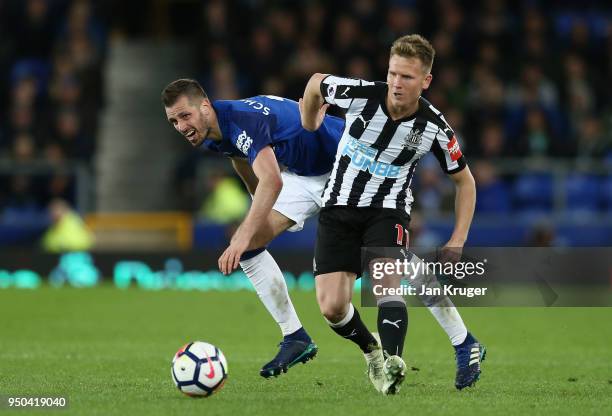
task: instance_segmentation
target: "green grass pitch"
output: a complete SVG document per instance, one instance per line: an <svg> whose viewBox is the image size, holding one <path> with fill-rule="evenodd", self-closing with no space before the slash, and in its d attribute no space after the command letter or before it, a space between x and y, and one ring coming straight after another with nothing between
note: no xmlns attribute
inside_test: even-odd
<svg viewBox="0 0 612 416"><path fill-rule="evenodd" d="M0 396L23 395L60 395L68 397L69 409L54 410L52 414L103 415L311 415L536 414L612 414L612 308L465 308L460 310L469 328L489 348L481 379L475 388L459 392L454 389L454 354L447 338L425 308L410 308L409 332L404 354L409 368L405 384L398 396L385 397L375 392L366 379L364 359L356 346L336 336L320 317L313 292L292 292L292 297L305 326L320 347L318 358L304 366L300 364L278 379L264 380L258 374L259 367L275 354L281 334L253 292L201 292L121 290L106 286L93 289L0 290ZM173 385L170 374L171 357L180 346L193 339L214 343L225 352L229 365L229 378L222 392L207 399L192 399L182 395ZM375 308L361 308L363 319L375 331ZM1 414L41 414L45 412L0 409Z"/></svg>

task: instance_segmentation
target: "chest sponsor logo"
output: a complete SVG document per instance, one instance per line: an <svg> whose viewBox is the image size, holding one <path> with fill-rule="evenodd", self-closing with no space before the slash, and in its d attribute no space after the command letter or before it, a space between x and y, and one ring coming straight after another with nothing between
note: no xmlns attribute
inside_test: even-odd
<svg viewBox="0 0 612 416"><path fill-rule="evenodd" d="M376 160L376 150L352 138L344 147L340 156L348 156L351 160L350 165L354 168L371 173L371 174L379 177L398 178L401 166L396 166Z"/></svg>

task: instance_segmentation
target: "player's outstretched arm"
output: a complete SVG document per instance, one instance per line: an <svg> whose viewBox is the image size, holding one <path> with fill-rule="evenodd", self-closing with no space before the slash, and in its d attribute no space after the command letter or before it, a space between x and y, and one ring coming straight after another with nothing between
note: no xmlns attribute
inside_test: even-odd
<svg viewBox="0 0 612 416"><path fill-rule="evenodd" d="M239 227L231 240L230 245L224 252L219 259L219 268L222 273L229 274L238 267L241 255L246 251L252 238L259 228L263 226L275 203L282 188L282 179L279 166L271 146L267 146L259 152L253 163L253 170L258 180L258 182L251 207L245 219Z"/></svg>
<svg viewBox="0 0 612 416"><path fill-rule="evenodd" d="M313 131L317 130L321 124L325 111L328 106L325 102L320 90L321 86L321 81L328 75L326 74L315 73L312 76L306 86L302 100L300 100L300 112L302 125L306 130ZM323 108L323 116L321 116L321 111Z"/></svg>
<svg viewBox="0 0 612 416"><path fill-rule="evenodd" d="M476 189L474 179L468 166L458 172L449 175L455 184L455 225L450 240L446 243L445 247L451 249L444 255L450 258L446 259L458 261L461 255L461 249L464 245L467 239L474 213L476 198ZM453 260L453 256L458 257Z"/></svg>

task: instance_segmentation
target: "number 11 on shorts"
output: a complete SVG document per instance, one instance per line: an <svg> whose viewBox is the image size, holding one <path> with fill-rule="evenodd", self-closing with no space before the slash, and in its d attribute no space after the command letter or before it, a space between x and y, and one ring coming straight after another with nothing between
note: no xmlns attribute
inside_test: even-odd
<svg viewBox="0 0 612 416"><path fill-rule="evenodd" d="M409 243L409 239L408 230L404 228L401 224L396 224L395 226L397 233L397 238L396 242L398 246L404 246L404 241L405 243L405 247L408 248Z"/></svg>

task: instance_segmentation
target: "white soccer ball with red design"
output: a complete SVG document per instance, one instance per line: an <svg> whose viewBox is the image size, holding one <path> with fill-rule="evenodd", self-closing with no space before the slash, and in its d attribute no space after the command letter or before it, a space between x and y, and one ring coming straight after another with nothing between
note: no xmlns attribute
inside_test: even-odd
<svg viewBox="0 0 612 416"><path fill-rule="evenodd" d="M172 377L175 384L181 392L192 397L207 397L211 395L222 387L227 379L228 369L226 358L222 352L215 346L206 342L196 341L184 345L175 355L172 362Z"/></svg>

